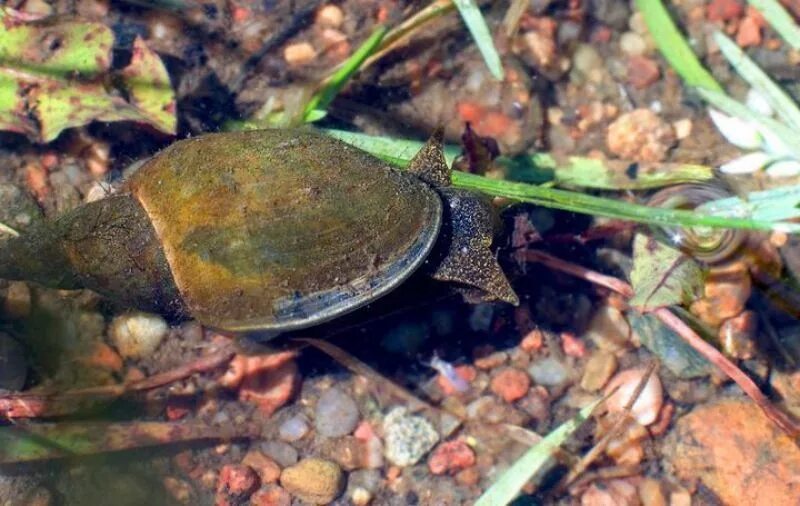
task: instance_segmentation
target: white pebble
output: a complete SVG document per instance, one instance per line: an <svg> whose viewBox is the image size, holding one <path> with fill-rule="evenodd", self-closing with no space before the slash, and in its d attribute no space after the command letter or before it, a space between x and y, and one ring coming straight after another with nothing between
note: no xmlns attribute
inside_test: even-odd
<svg viewBox="0 0 800 506"><path fill-rule="evenodd" d="M611 379L604 390L607 395L616 388L616 393L607 399L605 404L609 412L616 413L624 411L632 396L643 378L646 371L644 368L622 370ZM653 372L632 407L631 414L640 425L646 426L656 421L663 402L663 389L658 375Z"/></svg>
<svg viewBox="0 0 800 506"><path fill-rule="evenodd" d="M169 327L165 320L157 315L141 312L129 312L114 318L109 327L108 333L111 340L123 357L128 358L143 358L153 353L168 333Z"/></svg>
<svg viewBox="0 0 800 506"><path fill-rule="evenodd" d="M302 439L310 430L310 426L308 421L303 415L297 415L287 420L280 425L279 430L279 434L282 440L292 442Z"/></svg>
<svg viewBox="0 0 800 506"><path fill-rule="evenodd" d="M633 32L625 32L620 38L620 48L622 52L629 56L639 56L644 54L647 50L647 46L646 42L642 36Z"/></svg>

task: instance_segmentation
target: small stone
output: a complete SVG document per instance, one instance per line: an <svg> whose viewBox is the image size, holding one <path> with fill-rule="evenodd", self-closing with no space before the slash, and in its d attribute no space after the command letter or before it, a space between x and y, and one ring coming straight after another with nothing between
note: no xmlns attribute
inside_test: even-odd
<svg viewBox="0 0 800 506"><path fill-rule="evenodd" d="M123 357L131 359L139 359L147 357L156 350L169 331L169 326L163 318L157 315L143 312L129 312L116 317L112 320L108 330L109 338Z"/></svg>
<svg viewBox="0 0 800 506"><path fill-rule="evenodd" d="M334 439L329 439L324 445L321 450L322 455L336 462L346 471L350 471L361 468L366 467L364 464L367 456L367 442L353 436L345 436Z"/></svg>
<svg viewBox="0 0 800 506"><path fill-rule="evenodd" d="M544 341L544 337L543 332L539 329L535 329L526 334L520 343L520 347L525 351L529 353L533 353L538 351L542 348Z"/></svg>
<svg viewBox="0 0 800 506"><path fill-rule="evenodd" d="M580 44L575 50L572 57L572 61L573 69L585 76L589 74L592 71L603 67L603 60L596 48L589 44Z"/></svg>
<svg viewBox="0 0 800 506"><path fill-rule="evenodd" d="M642 56L647 51L647 44L642 36L634 32L624 32L620 38L620 48L623 53L629 56Z"/></svg>
<svg viewBox="0 0 800 506"><path fill-rule="evenodd" d="M674 473L679 479L698 480L712 491L722 504L784 505L795 504L800 496L800 450L793 440L764 415L762 411L750 400L726 399L716 403L697 406L688 414L680 418L661 448L671 465Z"/></svg>
<svg viewBox="0 0 800 506"><path fill-rule="evenodd" d="M643 478L638 487L639 492L639 496L643 506L667 506L667 500L660 482L652 478Z"/></svg>
<svg viewBox="0 0 800 506"><path fill-rule="evenodd" d="M607 395L617 388L616 392L606 400L605 405L610 413L619 413L625 411L625 407L630 401L639 384L643 379L646 371L643 367L636 369L628 369L620 372L609 381L604 391ZM649 425L656 421L663 402L663 389L657 373L653 372L630 410L632 415L642 427Z"/></svg>
<svg viewBox="0 0 800 506"><path fill-rule="evenodd" d="M711 327L718 327L724 320L736 316L742 312L751 294L752 282L746 268L727 270L723 272L712 272L706 281L704 288L704 296L691 304L690 311Z"/></svg>
<svg viewBox="0 0 800 506"><path fill-rule="evenodd" d="M635 160L641 162L659 162L665 160L667 152L675 142L675 135L670 124L665 122L651 110L642 108L621 115L608 127L606 141L609 151L623 159Z"/></svg>
<svg viewBox="0 0 800 506"><path fill-rule="evenodd" d="M250 466L238 464L240 465L224 465L220 471L217 486L217 498L232 502L242 501L250 496L259 486L259 479L255 471Z"/></svg>
<svg viewBox="0 0 800 506"><path fill-rule="evenodd" d="M561 386L568 382L570 378L569 369L567 366L555 358L549 357L534 362L528 369L528 373L536 384L552 387Z"/></svg>
<svg viewBox="0 0 800 506"><path fill-rule="evenodd" d="M441 443L432 453L428 461L428 466L432 474L439 475L447 473L454 474L463 469L473 466L476 460L474 451L462 440L455 440Z"/></svg>
<svg viewBox="0 0 800 506"><path fill-rule="evenodd" d="M649 436L647 429L638 423L631 422L622 434L613 438L609 441L604 453L613 459L616 464L620 466L635 466L639 464L643 461L645 455L642 441Z"/></svg>
<svg viewBox="0 0 800 506"><path fill-rule="evenodd" d="M396 407L387 414L383 423L385 446L385 456L389 461L398 466L404 467L416 464L439 440L439 436L430 422L421 416L409 415L404 407Z"/></svg>
<svg viewBox="0 0 800 506"><path fill-rule="evenodd" d="M710 21L729 21L740 18L742 15L744 10L742 4L737 0L712 0L707 6L706 18Z"/></svg>
<svg viewBox="0 0 800 506"><path fill-rule="evenodd" d="M628 69L627 78L629 83L636 89L644 89L655 83L660 78L660 71L658 65L655 60L642 56L633 56L628 61Z"/></svg>
<svg viewBox="0 0 800 506"><path fill-rule="evenodd" d="M310 426L308 421L304 415L297 415L288 419L281 424L279 428L279 437L285 441L290 442L298 441L303 438L310 430Z"/></svg>
<svg viewBox="0 0 800 506"><path fill-rule="evenodd" d="M617 369L617 360L615 355L607 351L601 350L597 350L591 356L587 362L585 367L583 376L580 383L581 388L587 391L592 392L599 391L606 384Z"/></svg>
<svg viewBox="0 0 800 506"><path fill-rule="evenodd" d="M349 495L350 499L355 506L366 506L372 501L373 495L370 491L360 487L356 487Z"/></svg>
<svg viewBox="0 0 800 506"><path fill-rule="evenodd" d="M30 289L27 283L20 281L11 281L8 286L3 306L3 312L5 317L9 319L20 319L28 316L31 309L31 294Z"/></svg>
<svg viewBox="0 0 800 506"><path fill-rule="evenodd" d="M272 368L264 368L255 373L245 375L239 389L239 400L256 405L261 413L265 416L270 416L281 407L285 405L294 394L299 382L299 373L297 365L292 359Z"/></svg>
<svg viewBox="0 0 800 506"><path fill-rule="evenodd" d="M290 67L297 67L305 65L312 62L317 56L317 52L313 46L308 42L299 42L285 46L283 54L284 59Z"/></svg>
<svg viewBox="0 0 800 506"><path fill-rule="evenodd" d="M276 485L266 485L258 490L250 497L250 506L291 506L291 495L284 489Z"/></svg>
<svg viewBox="0 0 800 506"><path fill-rule="evenodd" d="M511 403L525 396L530 386L530 377L523 371L511 367L503 369L491 379L490 388L495 394L507 402Z"/></svg>
<svg viewBox="0 0 800 506"><path fill-rule="evenodd" d="M257 450L250 450L242 460L242 464L249 466L258 474L261 484L267 484L277 482L281 472L280 468L274 460Z"/></svg>
<svg viewBox="0 0 800 506"><path fill-rule="evenodd" d="M755 356L756 347L755 342L757 336L758 318L756 313L750 310L747 310L734 317L725 320L720 327L718 333L718 337L724 352L728 355L737 359L748 360Z"/></svg>
<svg viewBox="0 0 800 506"><path fill-rule="evenodd" d="M344 19L344 14L341 8L336 5L328 4L321 7L317 12L315 22L320 25L331 28L336 28L340 27Z"/></svg>
<svg viewBox="0 0 800 506"><path fill-rule="evenodd" d="M314 422L317 432L321 435L327 437L337 437L346 435L352 433L358 424L360 417L358 407L352 398L341 390L337 388L331 388L322 394L319 399L316 406Z"/></svg>
<svg viewBox="0 0 800 506"><path fill-rule="evenodd" d="M639 506L639 501L636 487L627 480L615 479L597 483L593 483L581 496L581 506Z"/></svg>
<svg viewBox="0 0 800 506"><path fill-rule="evenodd" d="M192 497L192 488L190 484L184 480L179 479L171 476L167 476L162 481L164 488L170 496L179 504L189 504Z"/></svg>
<svg viewBox="0 0 800 506"><path fill-rule="evenodd" d="M684 118L673 122L673 128L675 132L676 139L681 140L689 138L691 134L693 128L693 124L691 118Z"/></svg>
<svg viewBox="0 0 800 506"><path fill-rule="evenodd" d="M746 16L739 24L736 36L736 42L740 47L744 48L752 46L759 46L762 41L762 36L761 27L756 17Z"/></svg>
<svg viewBox="0 0 800 506"><path fill-rule="evenodd" d="M586 348L583 341L570 332L561 332L560 335L562 351L563 351L565 355L577 358L583 358L586 354Z"/></svg>
<svg viewBox="0 0 800 506"><path fill-rule="evenodd" d="M455 481L461 485L468 486L472 486L476 485L480 481L481 473L477 466L472 466L458 472L455 476Z"/></svg>
<svg viewBox="0 0 800 506"><path fill-rule="evenodd" d="M495 351L483 356L476 357L473 363L474 363L475 367L482 370L486 370L493 369L505 364L508 360L508 354L503 351Z"/></svg>
<svg viewBox="0 0 800 506"><path fill-rule="evenodd" d="M260 447L264 454L271 458L281 467L287 467L297 463L299 457L297 451L293 446L281 441L266 441L261 444Z"/></svg>
<svg viewBox="0 0 800 506"><path fill-rule="evenodd" d="M437 384L444 395L449 396L466 393L460 390L458 386L446 376L440 372L436 378ZM475 380L477 376L477 371L475 367L468 365L458 365L453 368L454 373L460 378L468 384Z"/></svg>
<svg viewBox="0 0 800 506"><path fill-rule="evenodd" d="M317 458L306 458L282 471L280 479L281 485L291 494L305 501L315 504L326 504L332 502L343 490L345 483L345 477L340 467L334 462Z"/></svg>
<svg viewBox="0 0 800 506"><path fill-rule="evenodd" d="M589 324L588 329L584 335L584 337L593 341L598 348L614 353L622 351L629 345L631 336L631 328L627 320L621 311L609 305L605 305L597 309Z"/></svg>

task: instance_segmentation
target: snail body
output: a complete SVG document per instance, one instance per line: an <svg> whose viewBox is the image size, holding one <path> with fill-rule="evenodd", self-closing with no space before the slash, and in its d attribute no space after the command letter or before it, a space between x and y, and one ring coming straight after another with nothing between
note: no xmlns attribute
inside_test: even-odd
<svg viewBox="0 0 800 506"><path fill-rule="evenodd" d="M0 253L0 278L31 280L59 288L88 288L130 306L180 317L192 317L211 327L231 331L269 330L278 332L315 325L362 306L390 292L424 264L432 277L470 287L484 299L516 302L516 297L491 253L492 209L477 195L449 188L450 173L443 159L440 138L434 136L412 162L408 171L396 170L361 150L310 130L265 130L247 132L210 134L174 143L143 165L115 195L80 207L3 244Z"/></svg>

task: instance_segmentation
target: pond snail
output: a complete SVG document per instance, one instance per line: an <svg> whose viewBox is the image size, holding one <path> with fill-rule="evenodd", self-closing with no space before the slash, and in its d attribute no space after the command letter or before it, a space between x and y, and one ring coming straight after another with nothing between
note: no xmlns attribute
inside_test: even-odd
<svg viewBox="0 0 800 506"><path fill-rule="evenodd" d="M740 230L722 229L706 227L685 227L656 227L657 233L664 239L687 254L707 264L716 264L726 261L739 252L749 234ZM731 194L721 187L704 184L683 184L662 189L651 196L648 200L648 206L687 210L693 210L706 203L731 196Z"/></svg>
<svg viewBox="0 0 800 506"><path fill-rule="evenodd" d="M393 290L419 268L437 280L452 282L474 299L519 302L490 249L495 218L491 203L480 195L450 187L450 170L445 163L440 135L434 135L412 161L407 171L398 170L365 152L308 128L209 134L176 142L145 163L114 195L84 205L56 219L44 222L0 244L0 278L30 280L58 288L87 288L129 306L179 317L193 317L209 327L230 331L262 331L276 333L315 325L361 307Z"/></svg>

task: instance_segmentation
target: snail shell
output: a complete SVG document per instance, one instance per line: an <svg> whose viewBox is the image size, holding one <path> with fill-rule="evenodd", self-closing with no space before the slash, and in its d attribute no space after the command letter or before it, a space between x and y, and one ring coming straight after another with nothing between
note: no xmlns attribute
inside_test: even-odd
<svg viewBox="0 0 800 506"><path fill-rule="evenodd" d="M654 227L657 233L670 243L677 247L687 254L707 264L714 264L723 262L739 252L748 234L742 230L721 229L706 227ZM715 200L730 197L730 193L721 187L702 184L684 184L666 188L653 194L648 201L648 206L686 210L693 210L706 203Z"/></svg>

